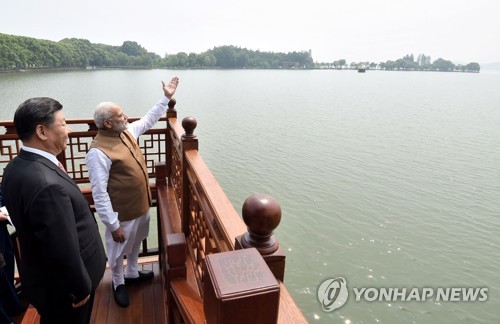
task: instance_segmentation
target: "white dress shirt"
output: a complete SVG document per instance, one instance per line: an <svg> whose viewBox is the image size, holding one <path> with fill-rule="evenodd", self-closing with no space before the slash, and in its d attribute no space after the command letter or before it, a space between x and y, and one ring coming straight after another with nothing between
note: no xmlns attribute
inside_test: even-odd
<svg viewBox="0 0 500 324"><path fill-rule="evenodd" d="M91 148L86 156L86 161L96 210L101 220L105 225L107 229L106 233L106 240L108 259L111 267L114 267L116 259L120 256L128 254L131 250L134 244L141 241L147 237L149 230L149 212L136 219L124 222L120 222L118 218L118 213L114 211L107 191L109 176L109 172L111 168L112 162L107 155L97 148ZM136 139L142 134L154 126L166 111L169 99L163 96L160 101L148 111L146 115L139 120L129 124L127 129ZM120 226L124 229L126 241L123 243L114 242L111 233L117 230Z"/></svg>

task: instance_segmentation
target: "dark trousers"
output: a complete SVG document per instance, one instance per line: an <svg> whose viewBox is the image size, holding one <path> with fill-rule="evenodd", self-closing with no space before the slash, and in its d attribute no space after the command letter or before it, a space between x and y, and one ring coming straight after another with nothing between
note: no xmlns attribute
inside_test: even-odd
<svg viewBox="0 0 500 324"><path fill-rule="evenodd" d="M24 309L16 293L14 285L14 258L12 242L5 223L0 223L0 251L5 261L5 265L0 268L0 323L11 323L9 317L16 315L23 311Z"/></svg>
<svg viewBox="0 0 500 324"><path fill-rule="evenodd" d="M37 309L41 317L40 324L64 324L68 323L73 324L89 324L94 300L94 291L85 305L74 309L68 299L63 299L58 296L50 296L51 302L47 303L46 309Z"/></svg>
<svg viewBox="0 0 500 324"><path fill-rule="evenodd" d="M17 295L13 285L13 280L11 277L9 280L7 273L3 270L6 268L0 268L0 323L11 323L10 317L14 316L24 311L24 308L20 302Z"/></svg>

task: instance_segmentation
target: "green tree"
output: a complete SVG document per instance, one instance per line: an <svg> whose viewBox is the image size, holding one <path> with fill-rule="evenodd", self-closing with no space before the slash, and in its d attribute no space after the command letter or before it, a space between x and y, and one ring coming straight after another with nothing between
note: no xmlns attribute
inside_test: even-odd
<svg viewBox="0 0 500 324"><path fill-rule="evenodd" d="M166 66L169 67L178 67L179 65L179 59L177 55L169 55L165 58L166 62Z"/></svg>
<svg viewBox="0 0 500 324"><path fill-rule="evenodd" d="M453 71L455 68L454 64L451 61L442 59L443 58L438 58L437 60L432 63L432 67L434 70L443 71Z"/></svg>
<svg viewBox="0 0 500 324"><path fill-rule="evenodd" d="M180 52L177 54L178 62L178 66L181 67L185 68L188 67L188 61L189 63L188 56L185 52Z"/></svg>
<svg viewBox="0 0 500 324"><path fill-rule="evenodd" d="M147 50L145 49L136 42L134 41L125 41L120 48L120 51L124 53L129 56L136 56L134 57L142 56L147 54Z"/></svg>
<svg viewBox="0 0 500 324"><path fill-rule="evenodd" d="M475 62L468 63L470 64L465 65L464 70L466 72L480 72L480 66L479 64Z"/></svg>
<svg viewBox="0 0 500 324"><path fill-rule="evenodd" d="M203 59L203 66L208 67L213 67L217 64L217 60L215 56L211 54L207 53L205 53L201 56Z"/></svg>

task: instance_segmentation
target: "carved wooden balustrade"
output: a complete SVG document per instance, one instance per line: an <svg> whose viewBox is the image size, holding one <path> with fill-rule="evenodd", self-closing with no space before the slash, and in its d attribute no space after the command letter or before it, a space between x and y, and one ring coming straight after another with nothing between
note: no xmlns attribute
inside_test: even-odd
<svg viewBox="0 0 500 324"><path fill-rule="evenodd" d="M207 276L205 262L208 255L233 251L240 249L255 248L259 251L275 278L280 282L279 323L301 323L306 321L283 284L285 265L285 255L273 233L281 218L281 210L279 204L273 197L266 195L253 195L246 200L242 208L243 220L236 211L198 152L198 139L194 132L198 122L190 116L178 122L176 108L170 107L167 112L167 157L165 162L157 165L158 212L160 216L161 238L160 249L161 261L168 306L169 322L181 321L196 323L204 320L207 313L207 302L203 295ZM248 322L248 319L234 322Z"/></svg>
<svg viewBox="0 0 500 324"><path fill-rule="evenodd" d="M255 195L248 198L243 206L241 218L214 177L198 151L198 139L194 132L198 122L192 117L183 118L182 123L177 120L176 101L171 99L166 116L152 129L139 137L139 144L144 153L149 173L154 200L152 205L157 207L158 247L148 248L148 241L144 241L142 255L158 255L162 272L169 322L201 323L208 319L206 314L213 315L213 309L206 309L209 304L204 296L204 290L218 285L207 273L206 265L207 256L218 253L222 255L235 250L256 248L269 268L272 280L277 280L279 291L279 308L265 310L272 319L274 315L280 323L303 323L307 322L284 286L285 255L273 233L280 221L281 211L278 202L268 195ZM67 119L67 123L72 128L66 150L58 156L68 172L80 186L89 203L93 204L84 157L97 130L92 119ZM0 132L0 182L6 164L19 153L21 145L11 121L0 121L0 126L5 127L5 132ZM259 309L253 313L263 313ZM138 118L128 118L132 121Z"/></svg>
<svg viewBox="0 0 500 324"><path fill-rule="evenodd" d="M69 135L67 149L57 156L58 160L63 164L69 176L73 178L75 182L79 184L82 192L93 209L93 198L92 198L87 168L85 164L85 156L93 139L97 133L97 128L94 123L93 119L66 119L66 123L68 124L72 131ZM154 180L156 176L155 171L155 163L159 161L164 161L167 157L165 142L167 136L166 117L162 117L155 127L149 130L139 138L139 143L145 158L150 180L150 184L153 196L153 206L156 206L156 185ZM17 156L22 145L21 141L19 140L12 121L0 120L0 184L2 180L4 169L11 159ZM148 247L148 245L156 245L156 243L148 244L148 239L144 239L142 249L141 256L152 255L158 255L158 249L156 246ZM128 119L130 122L140 119L136 117L132 117ZM175 105L175 99L168 104ZM3 133L1 127L4 127Z"/></svg>

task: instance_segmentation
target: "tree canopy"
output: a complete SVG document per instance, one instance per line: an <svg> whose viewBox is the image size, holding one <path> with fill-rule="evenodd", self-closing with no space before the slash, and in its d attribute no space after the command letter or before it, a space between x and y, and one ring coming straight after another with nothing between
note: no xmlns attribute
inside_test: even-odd
<svg viewBox="0 0 500 324"><path fill-rule="evenodd" d="M136 42L132 41L126 41L120 46L114 46L102 44L94 44L87 40L74 38L64 39L58 42L14 35L0 34L0 69L6 70L17 69L68 68L105 67L169 68L313 68L313 61L311 51L283 53L275 53L255 51L233 46L220 46L199 54L181 52L163 57L148 51Z"/></svg>
<svg viewBox="0 0 500 324"><path fill-rule="evenodd" d="M448 71L479 72L480 68L479 64L474 62L464 65L455 65L450 61L440 58L432 62L430 57L420 53L416 60L413 54L406 55L402 58L396 60L377 63L371 62L352 62L348 64L346 60L342 59L329 63L314 63L311 50L305 51L282 53L265 52L251 50L234 46L219 46L201 53L190 53L180 52L176 54L167 54L163 57L148 51L135 41L124 41L121 46L114 46L102 44L95 44L85 39L67 38L57 42L21 36L9 35L0 33L0 70L70 68L86 68L90 67L103 68L197 68L258 69L266 68L281 69L308 69L313 68L356 69L361 66L372 69L407 71L425 70Z"/></svg>
<svg viewBox="0 0 500 324"><path fill-rule="evenodd" d="M154 53L148 52L136 42L127 41L121 46L113 46L101 44L94 44L85 39L69 38L57 42L32 38L28 37L0 34L0 69L26 69L49 68L73 68L100 67L152 67L161 62L161 57Z"/></svg>
<svg viewBox="0 0 500 324"><path fill-rule="evenodd" d="M416 61L413 54L408 54L401 58L394 61L390 60L378 63L372 62L352 62L348 65L345 59L335 61L331 63L317 63L315 67L322 68L347 69L357 69L360 67L375 69L397 71L441 71L480 72L480 65L475 62L469 63L465 65L454 65L451 61L439 58L433 62L431 61L431 57L424 54L418 54Z"/></svg>
<svg viewBox="0 0 500 324"><path fill-rule="evenodd" d="M243 48L232 46L220 46L199 54L191 53L188 55L182 52L177 54L170 55L166 55L166 67L198 68L209 67L230 68L309 68L314 66L311 51L294 52L286 53L278 53L254 51Z"/></svg>

